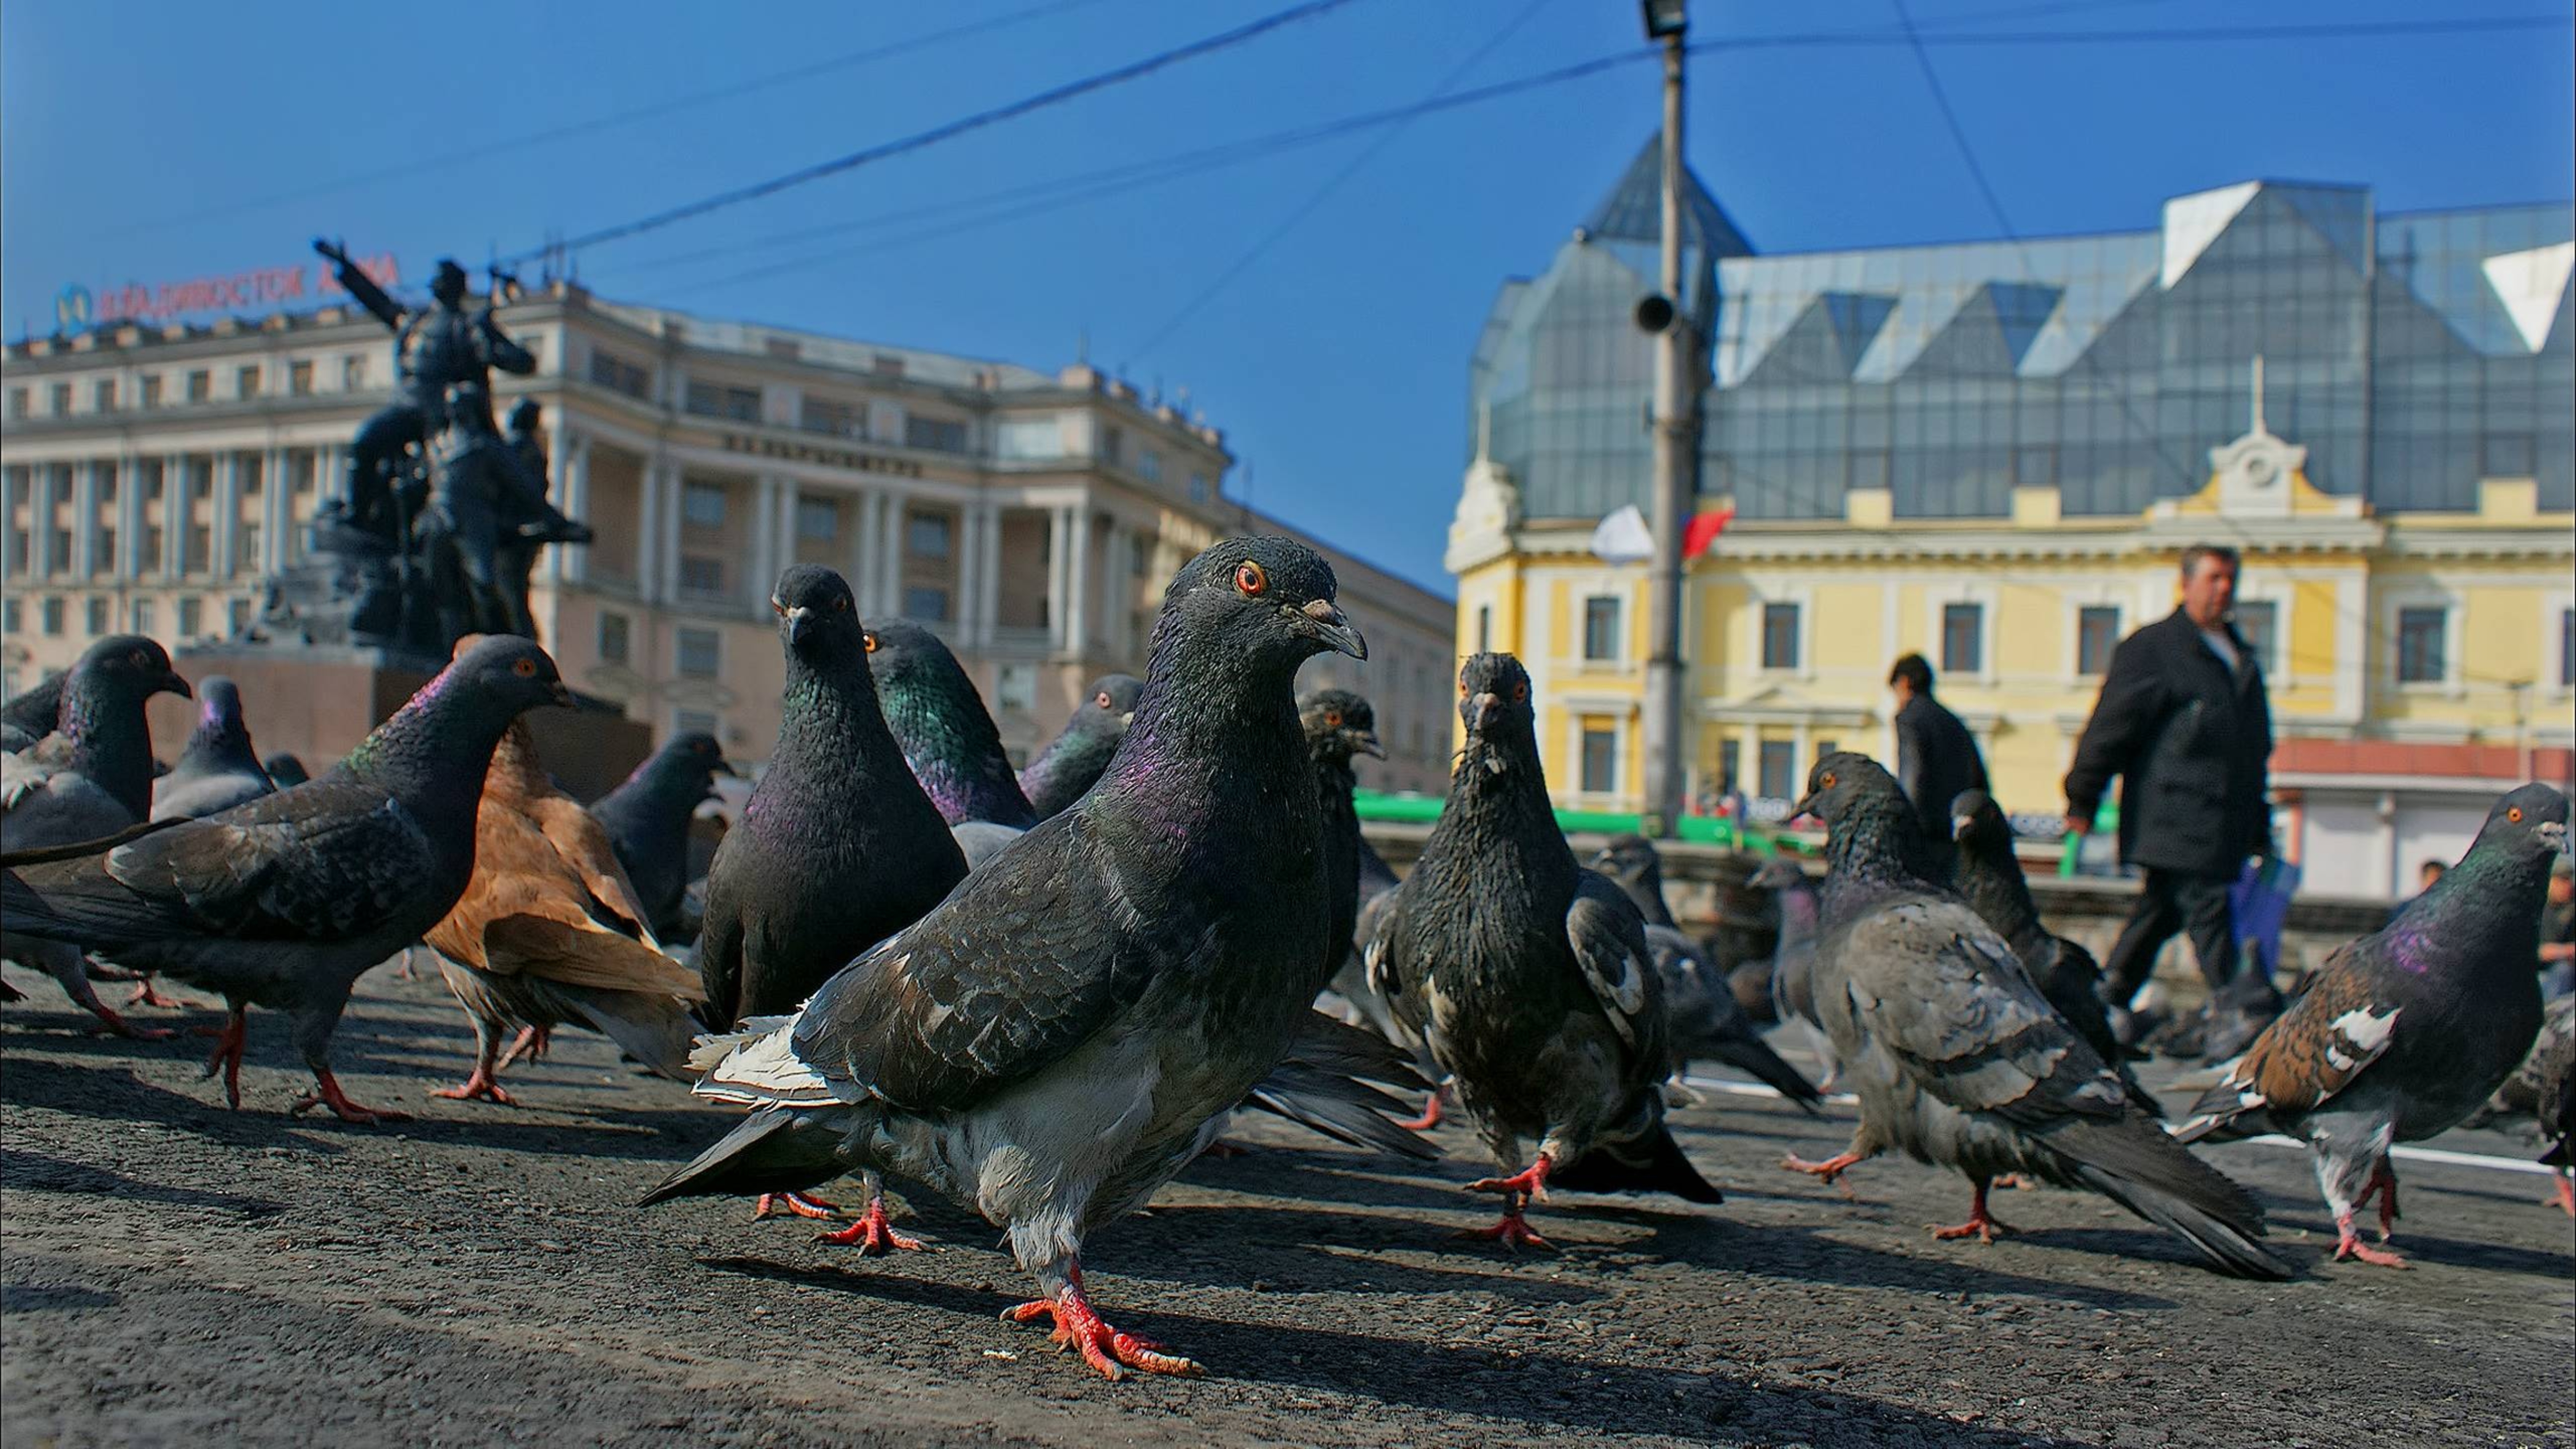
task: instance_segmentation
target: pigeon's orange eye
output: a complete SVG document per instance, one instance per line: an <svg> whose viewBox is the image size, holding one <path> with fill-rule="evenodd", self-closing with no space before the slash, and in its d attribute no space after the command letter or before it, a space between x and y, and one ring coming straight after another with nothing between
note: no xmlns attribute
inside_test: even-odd
<svg viewBox="0 0 2576 1449"><path fill-rule="evenodd" d="M1108 691L1101 691L1095 695L1094 702L1096 706L1105 709L1112 707L1113 701Z"/></svg>
<svg viewBox="0 0 2576 1449"><path fill-rule="evenodd" d="M834 612L847 612L850 606L850 601L847 596L834 596L832 606Z"/></svg>
<svg viewBox="0 0 2576 1449"><path fill-rule="evenodd" d="M1530 690L1526 681L1514 685L1513 697L1516 702L1528 702Z"/></svg>
<svg viewBox="0 0 2576 1449"><path fill-rule="evenodd" d="M538 671L534 659L523 657L513 662L512 669L517 676L524 678L533 678Z"/></svg>
<svg viewBox="0 0 2576 1449"><path fill-rule="evenodd" d="M863 635L865 651L871 654L878 651L880 642L878 636L871 631Z"/></svg>
<svg viewBox="0 0 2576 1449"><path fill-rule="evenodd" d="M1247 596L1258 596L1266 592L1268 585L1266 571L1256 562L1247 560L1239 565L1234 576L1234 582L1239 591Z"/></svg>
<svg viewBox="0 0 2576 1449"><path fill-rule="evenodd" d="M2509 807L2507 814L2509 822L2520 823L2524 817L2524 813L2520 807Z"/></svg>
<svg viewBox="0 0 2576 1449"><path fill-rule="evenodd" d="M1343 717L1339 711L1328 711L1323 718L1328 728L1339 728L1343 722Z"/></svg>
<svg viewBox="0 0 2576 1449"><path fill-rule="evenodd" d="M1827 772L1820 777L1820 782L1823 787L1829 789L1834 787L1837 782L1837 775L1832 772Z"/></svg>
<svg viewBox="0 0 2576 1449"><path fill-rule="evenodd" d="M129 663L137 668L148 668L150 664L149 655L144 651L139 649L132 652L129 656Z"/></svg>

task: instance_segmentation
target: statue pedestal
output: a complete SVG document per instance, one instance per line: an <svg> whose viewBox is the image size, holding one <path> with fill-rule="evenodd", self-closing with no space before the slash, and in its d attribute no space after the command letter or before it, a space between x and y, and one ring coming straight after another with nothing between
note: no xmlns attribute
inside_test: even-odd
<svg viewBox="0 0 2576 1449"><path fill-rule="evenodd" d="M264 757L280 751L295 753L317 777L398 709L436 673L437 664L408 653L364 646L301 646L221 643L176 651L177 670L194 683L213 673L228 676L239 686L253 743ZM650 727L613 713L544 708L524 716L537 741L540 758L566 791L587 802L612 789L652 750ZM151 723L157 754L174 762L195 721L196 705L172 695L159 695L150 702Z"/></svg>

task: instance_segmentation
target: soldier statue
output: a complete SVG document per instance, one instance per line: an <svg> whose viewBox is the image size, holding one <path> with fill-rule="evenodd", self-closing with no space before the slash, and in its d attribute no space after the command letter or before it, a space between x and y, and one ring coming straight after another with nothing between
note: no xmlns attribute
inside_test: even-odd
<svg viewBox="0 0 2576 1449"><path fill-rule="evenodd" d="M353 523L390 539L398 535L399 517L392 508L405 473L406 453L425 446L433 427L443 422L448 388L464 384L478 387L488 399L492 368L523 376L536 370L535 358L500 330L493 312L498 296L487 296L481 309L469 315L464 306L469 277L452 259L441 258L430 284L432 303L426 309L405 310L369 283L364 292L352 284L349 289L382 321L395 329L397 381L392 402L365 421L353 442L347 509Z"/></svg>

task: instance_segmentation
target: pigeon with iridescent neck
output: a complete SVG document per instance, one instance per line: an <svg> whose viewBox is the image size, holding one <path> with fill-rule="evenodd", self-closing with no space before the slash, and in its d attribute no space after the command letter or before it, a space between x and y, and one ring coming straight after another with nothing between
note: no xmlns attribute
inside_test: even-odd
<svg viewBox="0 0 2576 1449"><path fill-rule="evenodd" d="M886 722L920 785L954 833L971 870L988 861L1039 819L1004 752L998 729L970 677L937 633L910 619L873 621L868 627L867 657Z"/></svg>
<svg viewBox="0 0 2576 1449"><path fill-rule="evenodd" d="M201 818L266 795L276 788L261 763L244 721L239 690L231 679L218 675L204 679L199 690L200 717L172 771L153 783L152 820Z"/></svg>
<svg viewBox="0 0 2576 1449"><path fill-rule="evenodd" d="M1076 801L1102 774L1131 720L1144 683L1130 674L1110 674L1094 682L1088 694L1053 741L1018 776L1020 786L1039 818L1051 817Z"/></svg>
<svg viewBox="0 0 2576 1449"><path fill-rule="evenodd" d="M2470 1116L2524 1061L2540 1028L2542 1009L2534 966L2548 873L2568 841L2569 801L2548 784L2521 785L2496 802L2465 857L2379 931L2340 947L2321 964L2293 1002L2195 1105L2177 1135L2183 1141L2236 1139L2274 1131L2309 1144L2316 1178L2338 1230L2335 1258L2403 1268L2405 1260L2385 1249L2399 1212L2391 1146L2438 1135ZM2376 1197L2382 1248L2361 1244L2354 1218Z"/></svg>

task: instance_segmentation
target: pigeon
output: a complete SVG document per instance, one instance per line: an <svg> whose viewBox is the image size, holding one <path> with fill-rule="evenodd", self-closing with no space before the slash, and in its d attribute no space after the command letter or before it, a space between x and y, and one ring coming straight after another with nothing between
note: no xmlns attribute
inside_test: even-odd
<svg viewBox="0 0 2576 1449"><path fill-rule="evenodd" d="M13 853L103 840L144 822L152 799L152 759L145 702L156 693L192 694L160 644L142 635L105 638L87 649L64 678L53 728L31 745L0 757L0 849ZM74 1001L119 1035L143 1039L167 1038L170 1030L134 1027L101 1001L90 981L83 955L95 942L12 932L5 946L8 958L52 976Z"/></svg>
<svg viewBox="0 0 2576 1449"><path fill-rule="evenodd" d="M1777 942L1767 975L1776 1019L1783 1024L1797 1022L1823 1069L1820 1090L1840 1080L1840 1061L1815 1009L1812 982L1821 908L1815 885L1803 868L1791 860L1774 858L1758 868L1748 880L1749 886L1769 892L1778 918Z"/></svg>
<svg viewBox="0 0 2576 1449"><path fill-rule="evenodd" d="M48 676L31 688L11 696L5 706L0 706L0 751L13 752L25 749L54 731L66 674L58 673ZM133 636L119 636L113 639L101 641L101 645L121 645ZM83 656L98 653L101 646L95 645Z"/></svg>
<svg viewBox="0 0 2576 1449"><path fill-rule="evenodd" d="M1985 790L1963 791L1952 803L1955 881L1959 893L1986 923L2005 939L2050 1003L2100 1057L2117 1068L2133 1101L2153 1115L2163 1117L2162 1106L2140 1083L2127 1063L2098 990L2101 973L2095 958L2083 946L2049 932L2040 917L2015 849L2012 825Z"/></svg>
<svg viewBox="0 0 2576 1449"><path fill-rule="evenodd" d="M886 721L921 786L955 834L971 870L989 860L1040 818L1022 790L1001 744L999 732L970 678L942 640L928 628L904 618L870 623L866 656Z"/></svg>
<svg viewBox="0 0 2576 1449"><path fill-rule="evenodd" d="M478 1046L468 1082L433 1093L440 1097L512 1102L497 1082L496 1057L504 1027L521 1027L523 1043L539 1054L554 1025L580 1021L612 1038L625 1053L668 1078L693 1083L685 1061L697 1026L685 1005L705 997L697 976L661 951L604 828L546 774L525 721L512 721L492 755L477 813L473 874L462 896L424 939L438 955L442 977L473 1023Z"/></svg>
<svg viewBox="0 0 2576 1449"><path fill-rule="evenodd" d="M1058 735L1027 768L1018 773L1018 782L1036 815L1042 819L1059 813L1086 792L1102 773L1132 717L1143 686L1142 681L1128 674L1109 674L1094 682L1087 696Z"/></svg>
<svg viewBox="0 0 2576 1449"><path fill-rule="evenodd" d="M1635 903L1647 924L1677 931L1680 924L1670 911L1663 889L1661 853L1650 838L1633 832L1610 836L1588 867L1612 880Z"/></svg>
<svg viewBox="0 0 2576 1449"><path fill-rule="evenodd" d="M1829 827L1819 936L1811 979L1815 1008L1858 1095L1861 1117L1848 1150L1819 1164L1790 1158L1785 1165L1830 1181L1852 1165L1890 1147L1966 1174L1975 1192L1970 1218L1935 1235L1986 1240L2009 1230L1986 1209L1991 1179L2016 1172L2061 1186L2090 1188L2187 1242L2222 1271L2255 1278L2284 1278L2291 1267L2261 1246L2262 1209L2248 1192L2179 1146L2128 1093L2120 1078L2046 1000L2007 941L1934 875L1930 841L1893 776L1867 756L1838 751L1816 762L1795 813L1816 813Z"/></svg>
<svg viewBox="0 0 2576 1449"><path fill-rule="evenodd" d="M1087 1298L1080 1268L1086 1236L1142 1204L1215 1136L1229 1110L1275 1067L1303 1025L1329 922L1319 814L1291 691L1299 663L1326 648L1363 658L1366 646L1336 605L1332 568L1305 546L1285 538L1228 538L1198 555L1170 581L1154 632L1146 689L1110 767L1092 790L965 881L929 915L849 964L791 1019L736 1039L698 1087L699 1094L756 1109L742 1126L651 1191L646 1199L810 1186L852 1165L899 1173L942 1192L997 1224L1044 1296L1005 1312L1007 1322L1051 1317L1057 1341L1113 1380L1130 1370L1195 1375L1199 1365L1111 1328Z"/></svg>
<svg viewBox="0 0 2576 1449"><path fill-rule="evenodd" d="M201 818L270 793L276 788L260 762L243 721L238 687L228 677L208 676L199 688L200 717L171 773L153 782L151 820Z"/></svg>
<svg viewBox="0 0 2576 1449"><path fill-rule="evenodd" d="M713 735L686 731L670 738L618 786L591 805L589 813L606 832L655 935L677 939L682 933L691 823L699 806L715 797L714 776L736 774Z"/></svg>
<svg viewBox="0 0 2576 1449"><path fill-rule="evenodd" d="M1664 1191L1700 1204L1723 1200L1682 1154L1666 1128L1660 1084L1673 1068L1662 988L1640 910L1615 883L1579 865L1555 821L1539 759L1528 675L1509 654L1478 653L1460 673L1460 712L1467 731L1445 805L1413 870L1394 894L1363 949L1369 978L1424 1040L1505 1175L1472 1182L1468 1190L1502 1194L1501 1221L1481 1234L1512 1248L1550 1246L1526 1224L1524 1207L1550 1185L1588 1191ZM1537 1137L1537 1156L1517 1172L1522 1140Z"/></svg>
<svg viewBox="0 0 2576 1449"><path fill-rule="evenodd" d="M1329 688L1300 696L1297 702L1301 729L1323 812L1325 861L1331 893L1333 927L1316 985L1318 992L1326 987L1351 957L1361 893L1362 852L1366 847L1353 799L1356 782L1350 761L1358 754L1384 759L1384 749L1373 730L1373 711L1366 700L1351 691Z"/></svg>
<svg viewBox="0 0 2576 1449"><path fill-rule="evenodd" d="M291 1013L297 1045L318 1084L292 1111L325 1104L345 1121L399 1120L401 1114L361 1108L343 1093L329 1068L328 1041L359 974L414 942L449 912L472 876L480 785L495 746L512 720L531 707L573 702L550 657L529 639L495 636L461 655L323 777L205 818L147 826L124 843L10 854L0 864L0 930L88 946L139 969L161 972L223 994L230 1012L207 1071L224 1070L227 1099L236 1106L249 1003Z"/></svg>
<svg viewBox="0 0 2576 1449"><path fill-rule="evenodd" d="M2360 1243L2354 1219L2377 1196L2381 1244L2389 1242L2399 1210L2390 1147L2445 1132L2475 1112L2524 1060L2538 1032L2543 1012L2533 966L2549 867L2568 842L2569 801L2548 784L2519 786L2496 802L2464 858L2381 930L2348 943L2326 957L2291 1004L2199 1100L2176 1135L2180 1141L2231 1140L2273 1131L2309 1144L2317 1181L2339 1232L2334 1258L2403 1268L2402 1256Z"/></svg>
<svg viewBox="0 0 2576 1449"><path fill-rule="evenodd" d="M2556 1169L2554 1202L2571 1217L2576 1217L2576 1115L2576 996L2559 998L2551 1004L2532 1054L2516 1077L2528 1080L2532 1091L2531 1110L2549 1147L2537 1160Z"/></svg>
<svg viewBox="0 0 2576 1449"><path fill-rule="evenodd" d="M266 757L262 762L262 767L275 788L282 789L307 782L312 776L298 756L290 752L281 751Z"/></svg>

